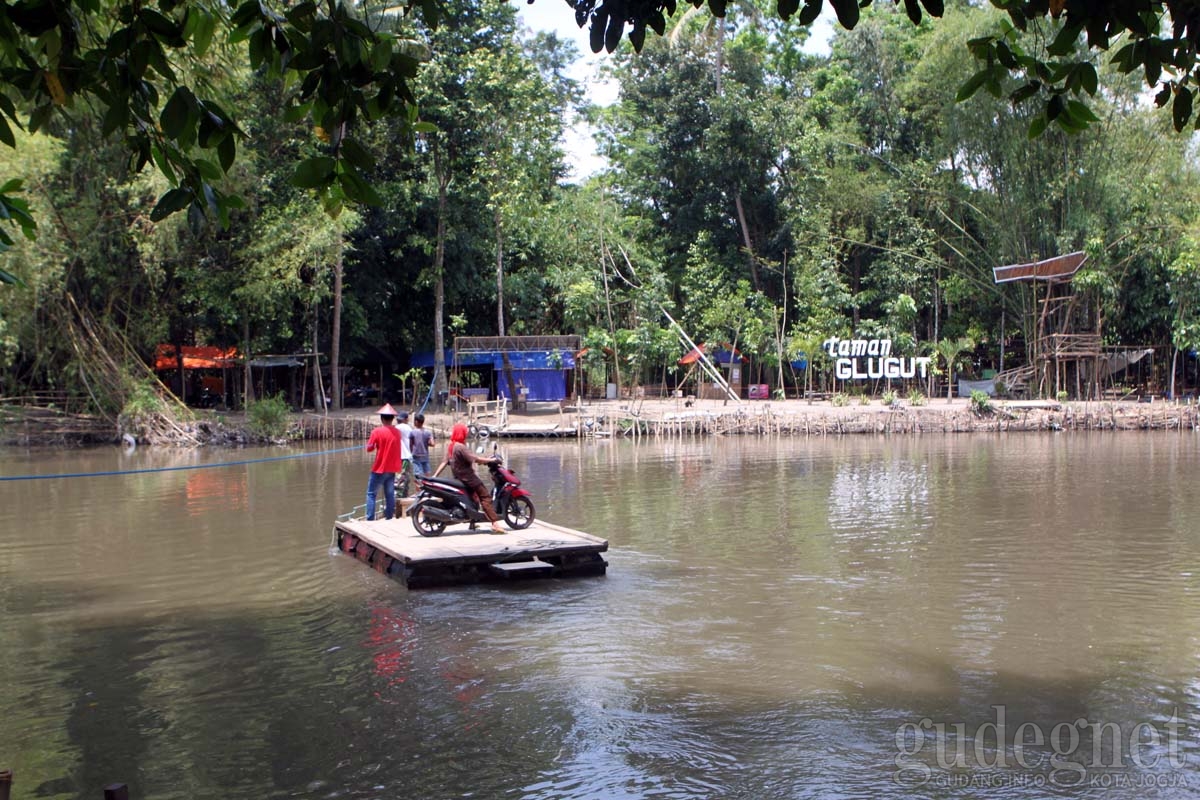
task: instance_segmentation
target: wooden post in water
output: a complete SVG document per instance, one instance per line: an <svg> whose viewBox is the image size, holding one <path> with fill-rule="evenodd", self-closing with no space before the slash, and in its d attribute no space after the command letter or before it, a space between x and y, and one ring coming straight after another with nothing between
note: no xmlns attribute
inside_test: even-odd
<svg viewBox="0 0 1200 800"><path fill-rule="evenodd" d="M129 794L127 784L115 783L104 788L104 800L129 800Z"/></svg>
<svg viewBox="0 0 1200 800"><path fill-rule="evenodd" d="M11 769L0 770L0 800L9 800L10 796L13 779L13 773Z"/></svg>

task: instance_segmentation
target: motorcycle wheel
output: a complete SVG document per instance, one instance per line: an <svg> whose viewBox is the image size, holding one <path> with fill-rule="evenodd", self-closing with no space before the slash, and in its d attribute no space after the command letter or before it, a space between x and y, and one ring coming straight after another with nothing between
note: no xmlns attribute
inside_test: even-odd
<svg viewBox="0 0 1200 800"><path fill-rule="evenodd" d="M413 507L409 512L412 518L413 526L420 535L428 537L433 537L440 536L444 531L445 527L445 523L431 518L425 514L426 506L426 502L420 502Z"/></svg>
<svg viewBox="0 0 1200 800"><path fill-rule="evenodd" d="M535 519L535 509L533 504L527 497L519 497L511 500L505 509L504 514L505 520L510 528L517 530L529 527Z"/></svg>

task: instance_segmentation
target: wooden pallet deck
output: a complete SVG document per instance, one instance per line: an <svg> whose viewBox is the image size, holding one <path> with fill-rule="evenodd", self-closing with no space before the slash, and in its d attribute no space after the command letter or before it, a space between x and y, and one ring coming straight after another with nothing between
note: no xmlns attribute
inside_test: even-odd
<svg viewBox="0 0 1200 800"><path fill-rule="evenodd" d="M600 555L608 549L608 540L561 526L536 520L528 529L496 535L489 533L486 524L471 532L466 525L449 526L440 537L423 537L416 532L408 517L389 520L340 520L335 523L334 534L339 549L411 588L536 577L573 577L605 574L607 563Z"/></svg>
<svg viewBox="0 0 1200 800"><path fill-rule="evenodd" d="M493 435L505 438L525 437L558 438L574 438L578 436L578 430L572 426L525 424L510 424L492 431Z"/></svg>

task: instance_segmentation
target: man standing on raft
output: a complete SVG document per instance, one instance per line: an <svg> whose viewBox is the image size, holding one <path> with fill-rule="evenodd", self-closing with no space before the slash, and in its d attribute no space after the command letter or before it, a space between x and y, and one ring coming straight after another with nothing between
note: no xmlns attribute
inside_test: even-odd
<svg viewBox="0 0 1200 800"><path fill-rule="evenodd" d="M375 452L375 458L370 475L366 496L366 520L375 519L376 501L379 486L383 487L385 502L385 519L392 519L395 514L395 475L401 468L401 448L400 433L393 424L396 413L391 404L385 404L379 411L382 423L371 432L366 448L366 452Z"/></svg>

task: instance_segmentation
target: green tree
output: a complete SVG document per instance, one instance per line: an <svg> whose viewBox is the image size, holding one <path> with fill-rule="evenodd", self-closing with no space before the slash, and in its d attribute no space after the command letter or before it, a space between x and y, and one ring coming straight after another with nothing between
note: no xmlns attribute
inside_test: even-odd
<svg viewBox="0 0 1200 800"><path fill-rule="evenodd" d="M962 337L955 339L943 339L935 343L934 352L941 357L946 366L947 396L948 403L952 398L954 389L954 370L957 361L963 353L974 348L975 344L969 337Z"/></svg>

